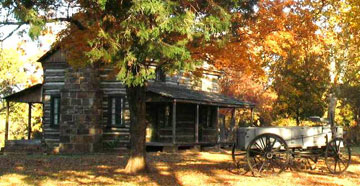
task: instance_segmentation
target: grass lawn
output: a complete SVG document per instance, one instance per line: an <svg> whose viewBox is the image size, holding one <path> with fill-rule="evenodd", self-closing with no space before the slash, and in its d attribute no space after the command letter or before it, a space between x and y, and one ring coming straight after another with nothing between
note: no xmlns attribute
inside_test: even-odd
<svg viewBox="0 0 360 186"><path fill-rule="evenodd" d="M132 176L124 174L124 169L127 157L115 154L110 155L99 154L79 156L41 155L18 156L12 155L6 155L0 156L0 185L110 185L207 185L233 185L250 186L261 185L259 186L304 185L308 186L315 185L338 186L360 185L360 158L359 154L353 157L352 163L345 173L338 175L334 175L330 174L321 162L315 170L308 170L301 172L292 171L288 170L277 176L258 178L252 176L241 169L237 169L233 166L230 153L229 151L217 152L203 152L186 151L175 154L171 153L148 153L148 161L151 168L151 173Z"/></svg>

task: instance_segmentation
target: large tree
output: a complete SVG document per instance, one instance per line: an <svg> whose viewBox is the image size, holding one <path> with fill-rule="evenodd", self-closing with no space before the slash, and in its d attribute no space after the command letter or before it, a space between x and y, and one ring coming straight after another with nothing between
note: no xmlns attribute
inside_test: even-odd
<svg viewBox="0 0 360 186"><path fill-rule="evenodd" d="M131 135L130 142L131 148L130 157L125 170L130 173L134 173L146 170L145 149L145 92L147 80L154 78L154 69L150 66L155 66L166 72L172 72L182 70L189 70L202 59L192 53L190 49L198 48L210 44L215 45L219 41L223 41L231 32L233 16L241 14L247 14L251 11L254 0L184 0L70 0L3 0L1 12L3 16L3 24L12 24L17 25L16 30L23 24L30 24L29 35L35 39L46 27L46 22L63 21L68 22L66 29L59 34L61 48L66 51L68 62L72 65L77 67L97 63L105 63L113 66L117 73L117 78L125 84L130 107L131 123L130 131Z"/></svg>

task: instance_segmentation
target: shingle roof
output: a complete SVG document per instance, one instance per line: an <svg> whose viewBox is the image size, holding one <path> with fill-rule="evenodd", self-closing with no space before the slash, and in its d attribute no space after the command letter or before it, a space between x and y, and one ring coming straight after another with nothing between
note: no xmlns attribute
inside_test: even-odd
<svg viewBox="0 0 360 186"><path fill-rule="evenodd" d="M170 85L162 83L153 83L148 86L147 91L166 97L173 99L175 99L179 102L191 102L195 103L211 105L215 105L223 107L253 107L256 105L249 102L241 101L231 97L225 95L214 93L196 90L190 89L183 86L178 86Z"/></svg>
<svg viewBox="0 0 360 186"><path fill-rule="evenodd" d="M4 97L1 99L4 99L8 101L14 102L33 103L42 103L42 93L41 95L42 89L42 84L38 84L22 90L13 94Z"/></svg>

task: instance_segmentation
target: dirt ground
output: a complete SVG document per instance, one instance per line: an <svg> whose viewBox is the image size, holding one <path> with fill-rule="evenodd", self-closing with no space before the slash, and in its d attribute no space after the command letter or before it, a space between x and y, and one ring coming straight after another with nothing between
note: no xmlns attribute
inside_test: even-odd
<svg viewBox="0 0 360 186"><path fill-rule="evenodd" d="M160 152L152 153L148 153L148 162L151 168L150 173L135 176L125 175L124 170L127 157L115 154L101 154L69 156L51 155L4 155L0 156L0 185L111 185L209 185L234 185L249 186L262 185L260 186L304 185L308 186L315 185L338 186L355 186L360 185L360 155L354 155L352 159L352 163L345 173L338 175L333 175L328 172L324 166L321 160L315 170L310 170L298 171L288 170L276 176L260 177L262 178L254 177L243 169L236 168L233 164L230 151L214 152L216 151L204 152L188 151L177 153L166 153Z"/></svg>

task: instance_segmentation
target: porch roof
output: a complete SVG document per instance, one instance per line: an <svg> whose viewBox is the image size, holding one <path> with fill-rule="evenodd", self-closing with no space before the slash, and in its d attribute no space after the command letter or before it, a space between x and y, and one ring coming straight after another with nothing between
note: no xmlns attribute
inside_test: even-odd
<svg viewBox="0 0 360 186"><path fill-rule="evenodd" d="M1 99L4 99L9 102L13 102L32 103L42 103L42 84L39 84L35 85L20 91L10 95L4 97Z"/></svg>
<svg viewBox="0 0 360 186"><path fill-rule="evenodd" d="M251 108L256 107L254 103L247 102L238 100L232 97L227 96L222 94L208 92L190 89L183 86L178 86L170 85L163 83L153 83L148 86L147 91L157 94L163 97L169 98L178 102L193 103L197 104L212 105L223 107L228 107L247 108Z"/></svg>

